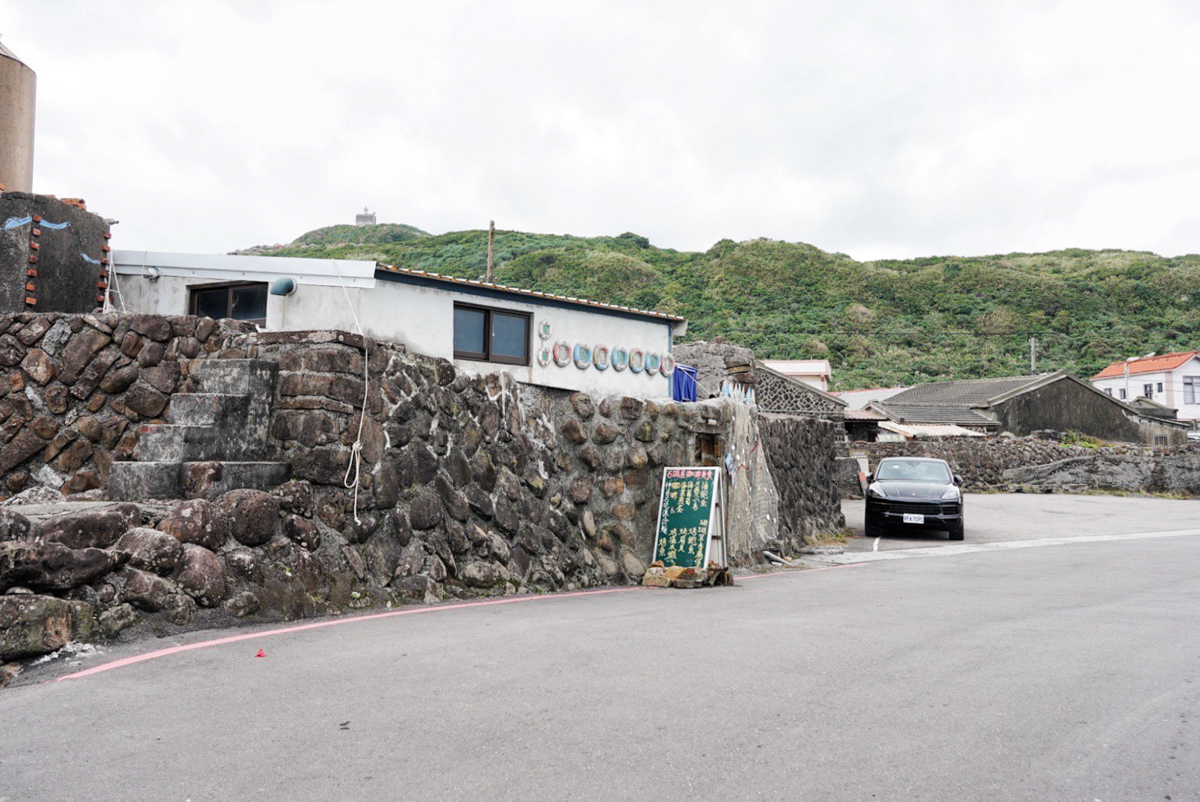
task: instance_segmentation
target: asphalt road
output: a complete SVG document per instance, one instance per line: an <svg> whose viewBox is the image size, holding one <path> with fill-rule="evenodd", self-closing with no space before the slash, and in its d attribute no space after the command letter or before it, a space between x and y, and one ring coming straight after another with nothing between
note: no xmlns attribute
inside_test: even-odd
<svg viewBox="0 0 1200 802"><path fill-rule="evenodd" d="M934 559L917 547L866 563L740 579L737 587L688 591L635 588L602 594L545 596L512 603L433 608L278 635L252 634L245 640L168 655L85 677L31 684L76 669L57 664L0 693L0 800L226 800L241 799L660 800L727 799L832 800L1195 800L1200 791L1200 534L1040 546L1027 529L1052 512L1023 514L1028 497L1011 497L1007 524L1026 547L978 547ZM1124 500L1096 497L1098 521L1149 513L1139 527L1100 534L1180 530L1177 503L1148 500L1122 513ZM161 641L111 649L79 668L184 642Z"/></svg>

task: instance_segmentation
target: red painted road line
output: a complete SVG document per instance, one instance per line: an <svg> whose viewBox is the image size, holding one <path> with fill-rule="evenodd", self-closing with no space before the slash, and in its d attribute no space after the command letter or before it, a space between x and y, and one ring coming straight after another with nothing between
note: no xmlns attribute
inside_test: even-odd
<svg viewBox="0 0 1200 802"><path fill-rule="evenodd" d="M115 669L184 652L244 641L328 627L343 625L399 616L447 611L478 607L626 592L644 590L641 586L626 587L587 591L581 591L535 596L527 596L404 609L381 613L315 622L270 630L254 632L171 647L117 660L57 678L56 682L83 678Z"/></svg>
<svg viewBox="0 0 1200 802"><path fill-rule="evenodd" d="M301 624L288 627L242 634L171 647L113 661L57 678L55 682L83 678L147 661L185 652L260 638L400 616L456 610L469 608L617 593L644 590L642 586L625 587L534 596L509 597L501 599L412 608L345 618ZM806 573L863 566L867 563L859 563L745 576L736 578L741 580Z"/></svg>

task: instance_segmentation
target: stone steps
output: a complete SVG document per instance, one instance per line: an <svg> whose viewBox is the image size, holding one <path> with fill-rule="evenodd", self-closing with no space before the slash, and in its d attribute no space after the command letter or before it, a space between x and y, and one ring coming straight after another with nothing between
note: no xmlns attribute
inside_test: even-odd
<svg viewBox="0 0 1200 802"><path fill-rule="evenodd" d="M213 426L224 420L232 418L244 418L249 408L249 398L245 396L237 396L218 393L182 393L172 396L168 416L172 424L200 426Z"/></svg>
<svg viewBox="0 0 1200 802"><path fill-rule="evenodd" d="M228 359L203 362L194 374L201 392L174 394L168 413L170 423L141 425L133 462L114 462L109 475L109 496L114 499L180 498L209 495L239 488L269 489L287 480L289 472L288 464L266 461L271 407L278 369L276 363L251 359Z"/></svg>

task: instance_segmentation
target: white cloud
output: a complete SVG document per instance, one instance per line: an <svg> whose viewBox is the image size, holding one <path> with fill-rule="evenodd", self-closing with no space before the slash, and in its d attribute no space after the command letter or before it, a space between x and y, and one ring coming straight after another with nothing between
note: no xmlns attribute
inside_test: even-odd
<svg viewBox="0 0 1200 802"><path fill-rule="evenodd" d="M1084 247L1147 249L1169 254L1199 251L1200 169L1193 143L1199 115L1191 98L1200 80L1200 16L1190 2L885 2L438 2L87 2L61 0L9 9L3 40L39 73L35 190L86 197L91 208L120 220L117 247L215 251L292 239L306 230L351 219L365 203L386 219L437 232L486 226L585 235L638 231L665 247L704 249L720 238L778 237L867 258Z"/></svg>

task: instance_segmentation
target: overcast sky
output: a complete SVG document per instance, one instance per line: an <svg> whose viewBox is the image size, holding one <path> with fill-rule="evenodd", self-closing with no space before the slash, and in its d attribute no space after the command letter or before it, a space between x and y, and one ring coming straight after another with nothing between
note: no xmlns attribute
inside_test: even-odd
<svg viewBox="0 0 1200 802"><path fill-rule="evenodd" d="M122 221L113 233L116 248L212 252L291 240L308 230L352 219L366 205L384 222L403 222L434 233L482 227L583 235L640 233L661 247L704 251L720 238L797 240L862 259L1047 250L1068 247L1139 249L1170 255L1200 252L1200 8L1194 0L995 1L663 2L485 2L446 0L408 2L0 0L0 35L39 76L34 191L86 198L90 210Z"/></svg>

